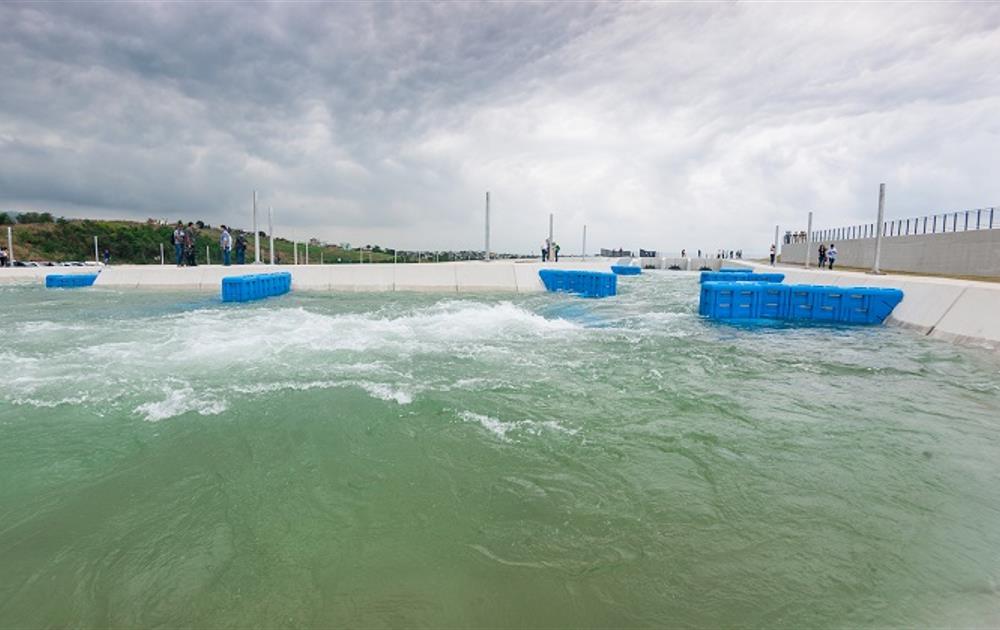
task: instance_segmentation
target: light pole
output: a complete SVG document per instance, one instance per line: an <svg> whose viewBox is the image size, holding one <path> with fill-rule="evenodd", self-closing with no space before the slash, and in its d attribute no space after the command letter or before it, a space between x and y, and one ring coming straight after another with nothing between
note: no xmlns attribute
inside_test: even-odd
<svg viewBox="0 0 1000 630"><path fill-rule="evenodd" d="M806 246L804 266L807 269L810 265L810 260L812 245L812 230L813 212L808 212L808 218L806 236Z"/></svg>
<svg viewBox="0 0 1000 630"><path fill-rule="evenodd" d="M885 190L885 183L881 183L879 189L879 193L878 210L876 228L876 237L874 259L871 274L881 274L880 267L880 259L883 235L884 212Z"/></svg>
<svg viewBox="0 0 1000 630"><path fill-rule="evenodd" d="M485 212L485 261L489 262L490 258L490 194L488 190L486 193Z"/></svg>
<svg viewBox="0 0 1000 630"><path fill-rule="evenodd" d="M268 212L268 225L269 247L269 259L270 265L274 265L275 261L274 250L273 218L273 208L269 205Z"/></svg>
<svg viewBox="0 0 1000 630"><path fill-rule="evenodd" d="M255 260L255 264L260 264L261 261L260 256L260 244L259 233L257 223L257 191L253 190L252 217L252 225L254 233Z"/></svg>

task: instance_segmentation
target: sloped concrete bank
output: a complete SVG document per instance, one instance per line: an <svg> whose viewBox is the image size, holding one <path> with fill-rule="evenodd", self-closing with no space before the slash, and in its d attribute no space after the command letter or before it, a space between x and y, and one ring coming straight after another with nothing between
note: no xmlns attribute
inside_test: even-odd
<svg viewBox="0 0 1000 630"><path fill-rule="evenodd" d="M904 298L889 318L889 323L906 327L928 336L954 342L1000 350L1000 284L933 277L886 275L877 276L858 272L834 271L780 266L775 268L765 265L751 264L757 271L774 270L786 274L785 283L828 284L839 286L876 286L895 287L904 291Z"/></svg>

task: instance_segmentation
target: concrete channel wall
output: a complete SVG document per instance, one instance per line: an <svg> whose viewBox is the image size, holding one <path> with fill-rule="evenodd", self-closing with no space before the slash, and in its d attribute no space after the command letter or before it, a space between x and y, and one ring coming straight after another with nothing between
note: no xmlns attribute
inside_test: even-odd
<svg viewBox="0 0 1000 630"><path fill-rule="evenodd" d="M143 265L112 266L105 268L96 281L94 286L211 291L220 291L222 277L279 271L291 272L293 290L320 291L416 291L439 292L537 292L545 290L537 273L540 268L549 268L610 271L611 260L601 259L587 262L578 261L553 263L505 261L407 264L333 265L250 265L225 267L217 265L179 268L171 266Z"/></svg>
<svg viewBox="0 0 1000 630"><path fill-rule="evenodd" d="M785 282L799 284L823 284L839 286L879 286L900 288L904 293L904 299L894 310L889 319L889 323L907 327L921 334L949 341L1000 350L1000 284L993 283L921 276L878 275L855 272L787 268L783 266L777 268L754 264L757 271L772 270L785 274Z"/></svg>
<svg viewBox="0 0 1000 630"><path fill-rule="evenodd" d="M1000 229L965 231L929 234L883 237L880 270L963 276L1000 277ZM837 264L848 267L870 269L874 263L875 238L834 241L838 250ZM782 244L781 253L781 263L805 263L806 243ZM815 265L817 261L819 242L813 242L810 246L810 262Z"/></svg>

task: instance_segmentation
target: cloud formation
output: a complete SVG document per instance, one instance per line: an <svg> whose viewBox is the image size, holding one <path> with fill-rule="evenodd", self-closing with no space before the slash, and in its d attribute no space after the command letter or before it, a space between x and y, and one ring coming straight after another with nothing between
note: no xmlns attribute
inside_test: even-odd
<svg viewBox="0 0 1000 630"><path fill-rule="evenodd" d="M263 205L274 205L278 234L425 249L482 248L484 192L492 191L494 250L533 252L546 234L548 212L556 213L557 238L566 252L578 252L581 228L588 224L589 246L767 250L775 224L798 229L811 209L820 227L871 221L880 181L888 183L889 217L1000 204L995 159L1000 123L1000 6L989 4L640 4L512 3L228 4L12 3L0 9L0 209L52 210L69 216L180 217L247 226L251 189L259 189Z"/></svg>

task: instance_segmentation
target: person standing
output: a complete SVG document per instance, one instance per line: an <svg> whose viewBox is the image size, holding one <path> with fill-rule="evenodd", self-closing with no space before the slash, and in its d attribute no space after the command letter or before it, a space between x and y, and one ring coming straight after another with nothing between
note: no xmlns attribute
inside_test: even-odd
<svg viewBox="0 0 1000 630"><path fill-rule="evenodd" d="M178 221L175 229L172 235L172 240L174 245L176 264L179 267L183 266L184 262L185 246L185 241L186 235L182 221Z"/></svg>
<svg viewBox="0 0 1000 630"><path fill-rule="evenodd" d="M106 267L110 264L110 250L106 247L103 252L103 262Z"/></svg>
<svg viewBox="0 0 1000 630"><path fill-rule="evenodd" d="M236 257L236 261L238 265L245 265L245 255L247 247L247 240L243 232L237 234L235 245Z"/></svg>
<svg viewBox="0 0 1000 630"><path fill-rule="evenodd" d="M686 258L686 249L682 249L681 252L681 259Z"/></svg>
<svg viewBox="0 0 1000 630"><path fill-rule="evenodd" d="M827 257L829 261L829 269L833 270L834 266L838 253L835 244L832 243L827 251Z"/></svg>
<svg viewBox="0 0 1000 630"><path fill-rule="evenodd" d="M770 264L771 266L775 266L776 256L776 247L773 243L770 247Z"/></svg>
<svg viewBox="0 0 1000 630"><path fill-rule="evenodd" d="M231 262L232 238L230 233L225 225L221 225L221 230L219 242L222 253L223 263L224 266L230 266Z"/></svg>
<svg viewBox="0 0 1000 630"><path fill-rule="evenodd" d="M818 250L818 266L820 269L824 268L826 261L827 253L827 249L825 244L820 243Z"/></svg>
<svg viewBox="0 0 1000 630"><path fill-rule="evenodd" d="M0 247L0 267L8 267L8 254L6 248Z"/></svg>
<svg viewBox="0 0 1000 630"><path fill-rule="evenodd" d="M197 235L193 222L189 222L185 230L184 239L184 245L186 258L188 266L197 266L195 247Z"/></svg>
<svg viewBox="0 0 1000 630"><path fill-rule="evenodd" d="M547 238L543 243L541 250L541 259L543 263L547 261L549 248L549 243Z"/></svg>
<svg viewBox="0 0 1000 630"><path fill-rule="evenodd" d="M557 243L553 243L554 256L555 262L558 262L559 258L560 247Z"/></svg>

